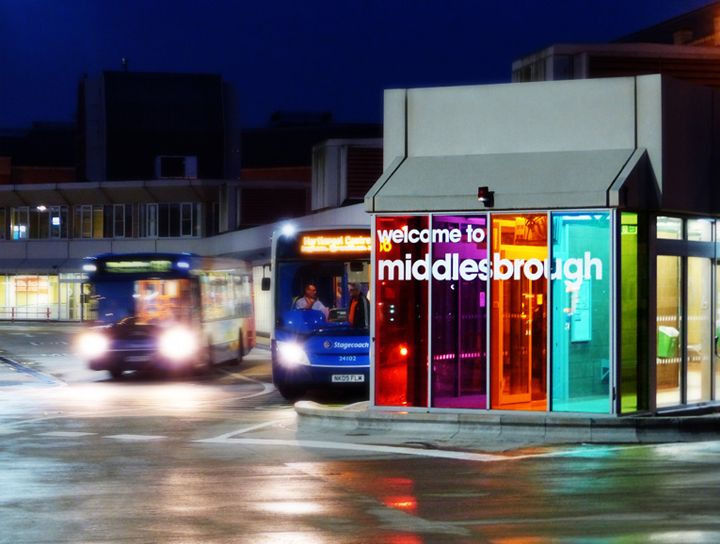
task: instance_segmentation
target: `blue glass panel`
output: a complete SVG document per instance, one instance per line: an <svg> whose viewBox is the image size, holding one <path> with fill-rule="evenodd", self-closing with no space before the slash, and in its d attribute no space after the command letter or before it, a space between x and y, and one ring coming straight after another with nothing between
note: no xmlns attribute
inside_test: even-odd
<svg viewBox="0 0 720 544"><path fill-rule="evenodd" d="M552 411L604 413L610 412L610 238L610 217L608 212L585 213L552 213L553 236L551 264L553 270L552 289L553 302L552 325Z"/></svg>

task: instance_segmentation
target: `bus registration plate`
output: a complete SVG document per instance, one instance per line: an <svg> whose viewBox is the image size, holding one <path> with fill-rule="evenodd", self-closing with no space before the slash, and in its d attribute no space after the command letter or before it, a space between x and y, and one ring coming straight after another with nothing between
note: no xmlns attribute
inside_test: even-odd
<svg viewBox="0 0 720 544"><path fill-rule="evenodd" d="M332 383L359 383L365 381L365 376L362 374L342 374L338 375L332 375Z"/></svg>
<svg viewBox="0 0 720 544"><path fill-rule="evenodd" d="M126 356L124 359L125 362L130 362L128 363L137 362L146 362L150 360L150 357L147 355L141 355L139 356Z"/></svg>

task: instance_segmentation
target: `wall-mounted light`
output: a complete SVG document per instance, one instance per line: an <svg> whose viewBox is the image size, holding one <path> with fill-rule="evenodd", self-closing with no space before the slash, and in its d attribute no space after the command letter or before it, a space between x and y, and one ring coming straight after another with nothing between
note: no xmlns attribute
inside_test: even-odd
<svg viewBox="0 0 720 544"><path fill-rule="evenodd" d="M494 191L490 191L488 186L478 187L478 201L483 203L485 207L494 207Z"/></svg>

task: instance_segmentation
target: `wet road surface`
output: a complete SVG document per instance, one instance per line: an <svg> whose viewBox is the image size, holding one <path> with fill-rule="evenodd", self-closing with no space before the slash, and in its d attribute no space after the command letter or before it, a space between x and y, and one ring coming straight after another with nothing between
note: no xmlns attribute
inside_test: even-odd
<svg viewBox="0 0 720 544"><path fill-rule="evenodd" d="M336 433L298 428L295 411L270 385L267 353L256 349L240 368L227 368L203 379L164 381L131 377L117 382L87 371L68 349L56 357L39 342L16 359L55 379L0 385L0 543L372 543L411 544L445 542L470 543L659 543L720 542L720 518L717 513L720 490L720 442L627 446L584 445L545 447L436 443L423 437L367 432Z"/></svg>

